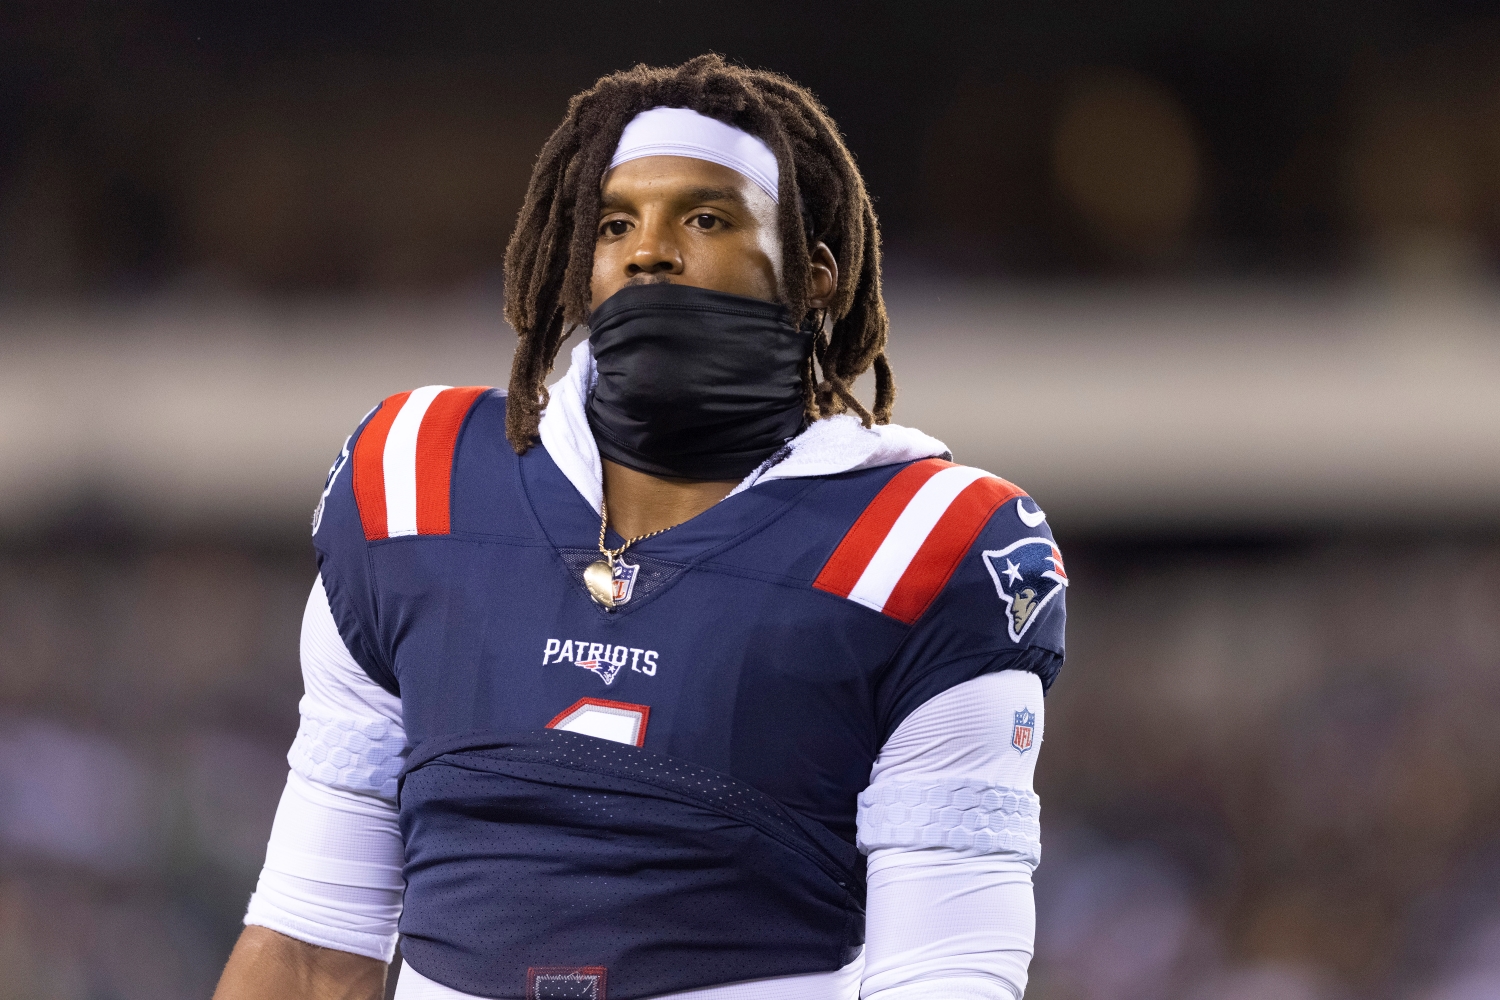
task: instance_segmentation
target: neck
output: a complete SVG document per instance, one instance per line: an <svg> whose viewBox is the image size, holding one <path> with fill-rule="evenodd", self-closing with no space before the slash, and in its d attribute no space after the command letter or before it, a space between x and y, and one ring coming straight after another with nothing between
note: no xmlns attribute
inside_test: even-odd
<svg viewBox="0 0 1500 1000"><path fill-rule="evenodd" d="M603 463L603 483L610 524L618 534L628 539L677 525L698 515L723 499L738 485L738 481L715 481L707 482L659 477L628 468L606 459Z"/></svg>

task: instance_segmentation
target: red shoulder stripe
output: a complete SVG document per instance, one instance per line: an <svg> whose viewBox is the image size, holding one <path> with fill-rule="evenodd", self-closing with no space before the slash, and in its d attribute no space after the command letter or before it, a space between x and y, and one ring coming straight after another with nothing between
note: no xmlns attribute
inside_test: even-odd
<svg viewBox="0 0 1500 1000"><path fill-rule="evenodd" d="M996 510L1010 500L1025 495L1019 487L996 477L984 477L967 486L946 509L922 544L885 602L883 612L907 624L913 624L926 610L952 577L960 562Z"/></svg>
<svg viewBox="0 0 1500 1000"><path fill-rule="evenodd" d="M848 597L875 553L911 499L932 476L954 464L941 459L929 459L914 463L901 471L887 483L861 514L846 534L813 583L815 588L843 597Z"/></svg>
<svg viewBox="0 0 1500 1000"><path fill-rule="evenodd" d="M430 404L424 416L417 436L415 466L417 534L447 534L450 530L450 499L453 462L458 434L465 418L477 398L489 388L484 385L445 389Z"/></svg>
<svg viewBox="0 0 1500 1000"><path fill-rule="evenodd" d="M411 392L403 392L388 397L366 425L357 442L351 460L353 466L352 485L365 536L369 540L383 539L388 535L384 469L384 449L391 426Z"/></svg>

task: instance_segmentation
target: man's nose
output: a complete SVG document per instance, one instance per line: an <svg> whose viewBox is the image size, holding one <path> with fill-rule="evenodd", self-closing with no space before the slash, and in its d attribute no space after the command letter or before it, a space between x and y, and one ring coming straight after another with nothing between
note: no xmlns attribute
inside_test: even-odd
<svg viewBox="0 0 1500 1000"><path fill-rule="evenodd" d="M674 274L683 272L683 263L680 249L664 226L658 225L648 225L636 230L640 234L637 244L626 265L627 273L631 276L642 274Z"/></svg>

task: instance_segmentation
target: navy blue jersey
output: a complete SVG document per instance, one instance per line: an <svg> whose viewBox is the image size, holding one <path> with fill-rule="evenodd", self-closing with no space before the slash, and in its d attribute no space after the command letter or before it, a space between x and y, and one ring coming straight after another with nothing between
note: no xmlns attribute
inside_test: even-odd
<svg viewBox="0 0 1500 1000"><path fill-rule="evenodd" d="M522 998L540 969L607 970L610 995L621 1000L741 979L838 969L862 942L863 865L854 848L856 801L883 741L914 708L945 689L996 669L1034 670L1048 686L1062 661L1067 573L1043 517L1021 490L999 478L936 458L824 477L765 481L628 550L616 575L614 611L592 601L581 574L598 557L599 516L540 445L517 457L504 435L505 397L493 389L429 387L391 397L363 421L330 479L314 530L320 570L342 638L371 679L401 697L410 753L400 792L408 887L402 925L404 956L427 977L476 995Z"/></svg>

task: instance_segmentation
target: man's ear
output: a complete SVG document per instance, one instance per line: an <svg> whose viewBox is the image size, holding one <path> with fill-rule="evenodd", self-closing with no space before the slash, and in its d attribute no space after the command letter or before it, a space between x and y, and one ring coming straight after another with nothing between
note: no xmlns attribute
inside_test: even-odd
<svg viewBox="0 0 1500 1000"><path fill-rule="evenodd" d="M839 274L837 262L829 247L819 240L812 248L808 280L808 306L815 309L827 309L830 305L838 286Z"/></svg>

